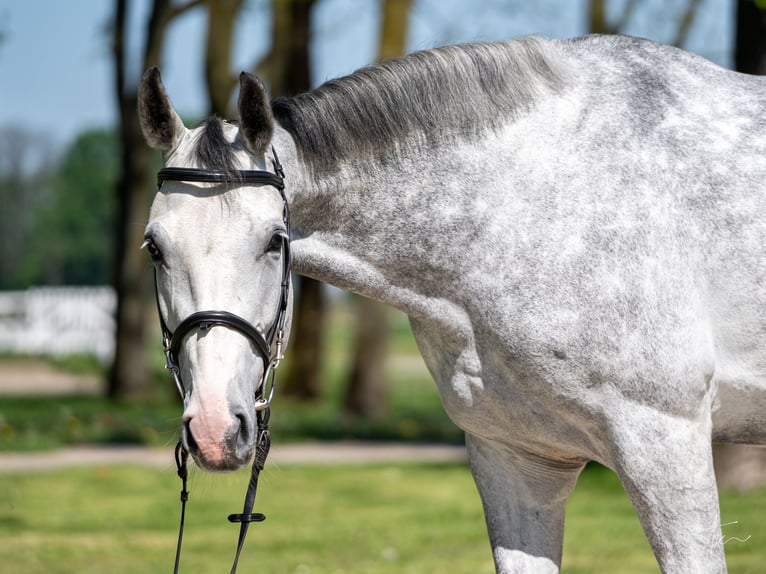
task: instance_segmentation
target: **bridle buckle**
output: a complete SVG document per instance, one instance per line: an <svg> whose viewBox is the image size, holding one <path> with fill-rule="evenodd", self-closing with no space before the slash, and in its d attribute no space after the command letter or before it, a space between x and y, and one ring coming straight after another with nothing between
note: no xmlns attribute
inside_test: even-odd
<svg viewBox="0 0 766 574"><path fill-rule="evenodd" d="M185 393L180 373L180 369L178 365L174 360L172 356L172 351L166 344L164 353L166 361L165 367L171 375L182 399L185 399Z"/></svg>
<svg viewBox="0 0 766 574"><path fill-rule="evenodd" d="M275 359L276 360L270 362L267 366L262 379L262 384L259 388L259 397L256 397L254 404L254 409L256 412L264 410L268 408L273 400L275 392L277 378L276 375L276 370L279 365L279 361Z"/></svg>

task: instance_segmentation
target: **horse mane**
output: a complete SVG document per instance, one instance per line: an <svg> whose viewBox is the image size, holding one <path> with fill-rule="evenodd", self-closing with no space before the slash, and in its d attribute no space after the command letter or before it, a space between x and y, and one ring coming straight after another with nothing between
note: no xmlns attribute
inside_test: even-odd
<svg viewBox="0 0 766 574"><path fill-rule="evenodd" d="M223 121L217 116L211 116L202 122L198 127L202 128L194 147L195 158L198 165L204 168L225 173L236 179L235 152L244 149L243 145L237 141L231 143L226 139L223 129ZM229 123L235 123L231 120L225 120Z"/></svg>
<svg viewBox="0 0 766 574"><path fill-rule="evenodd" d="M328 171L341 160L360 155L396 153L396 143L414 135L429 146L448 139L475 136L487 130L500 128L532 106L537 96L547 91L557 91L564 82L542 40L533 37L514 41L450 46L418 52L361 69L343 78L332 80L305 94L273 100L272 107L275 118L295 139L299 152L317 171Z"/></svg>

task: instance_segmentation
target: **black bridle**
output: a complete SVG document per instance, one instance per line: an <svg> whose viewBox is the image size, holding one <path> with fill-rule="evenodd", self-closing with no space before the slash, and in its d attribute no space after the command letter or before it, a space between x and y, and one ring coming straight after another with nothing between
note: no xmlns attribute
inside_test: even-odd
<svg viewBox="0 0 766 574"><path fill-rule="evenodd" d="M184 338L194 330L207 330L215 326L224 326L240 333L251 342L263 361L263 375L255 391L255 404L257 428L254 459L242 513L228 515L228 521L240 524L240 532L235 556L230 573L235 573L250 522L260 522L266 519L262 513L252 513L260 470L263 470L270 446L270 436L268 425L276 381L276 370L283 357L284 337L290 286L290 221L288 204L284 190L284 172L274 149L272 148L274 173L260 170L239 170L227 172L200 169L167 167L160 169L157 175L157 184L159 190L165 181L216 183L230 185L251 184L272 186L278 190L283 202L283 217L286 233L282 238L282 270L280 299L275 319L265 334L245 319L227 311L217 310L206 310L194 312L179 323L174 332L170 330L163 316L159 303L159 293L155 271L155 291L167 368L171 374L181 396L186 399L186 390L181 375L178 358ZM180 440L175 451L175 458L179 476L183 484L181 494L182 507L174 570L174 574L178 572L183 534L186 502L189 494L187 487L187 468L188 452Z"/></svg>

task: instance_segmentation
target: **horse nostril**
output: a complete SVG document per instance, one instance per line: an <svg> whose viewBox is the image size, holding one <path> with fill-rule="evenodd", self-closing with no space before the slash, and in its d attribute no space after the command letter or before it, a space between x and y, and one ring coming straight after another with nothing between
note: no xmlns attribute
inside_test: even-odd
<svg viewBox="0 0 766 574"><path fill-rule="evenodd" d="M233 413L235 421L233 427L235 437L236 435L237 446L246 448L250 446L251 436L249 424L247 416L243 413Z"/></svg>
<svg viewBox="0 0 766 574"><path fill-rule="evenodd" d="M196 443L193 437L191 430L191 426L192 417L185 416L182 423L182 441L185 446L188 452L192 452L193 449L196 449Z"/></svg>

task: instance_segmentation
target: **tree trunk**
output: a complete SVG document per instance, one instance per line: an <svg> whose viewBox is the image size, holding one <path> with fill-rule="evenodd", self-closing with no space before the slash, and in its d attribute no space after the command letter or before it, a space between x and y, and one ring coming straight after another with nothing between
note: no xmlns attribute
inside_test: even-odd
<svg viewBox="0 0 766 574"><path fill-rule="evenodd" d="M356 309L356 335L354 339L353 362L346 386L344 401L344 408L351 414L365 417L380 418L386 415L389 405L389 394L386 382L386 365L388 326L385 306L375 301L357 296L353 296ZM378 55L378 61L402 56L406 50L407 23L412 0L383 0L382 6L381 31Z"/></svg>
<svg viewBox="0 0 766 574"><path fill-rule="evenodd" d="M738 0L737 10L736 27L735 53L734 58L736 71L757 75L766 75L766 9L759 8L753 0Z"/></svg>
<svg viewBox="0 0 766 574"><path fill-rule="evenodd" d="M259 70L269 84L273 96L293 95L308 91L311 86L310 63L311 17L314 0L273 0L274 37L271 51L261 63ZM308 278L294 276L295 298L293 323L291 333L288 370L281 390L287 395L303 400L317 399L321 393L322 353L324 342L325 308L321 283Z"/></svg>
<svg viewBox="0 0 766 574"><path fill-rule="evenodd" d="M115 258L116 262L114 284L117 296L115 357L111 368L107 392L107 396L136 399L152 395L152 385L146 357L146 307L150 270L146 257L139 249L143 239L143 223L147 219L151 201L152 179L149 173L151 157L143 138L137 113L137 84L128 84L126 74L125 28L128 4L127 0L117 0L113 33L113 49L116 96L119 115L119 130L121 146L121 169L116 188L117 200ZM152 6L143 61L144 69L158 64L166 28L172 18L199 4L197 0L173 7L169 0L155 0Z"/></svg>
<svg viewBox="0 0 766 574"><path fill-rule="evenodd" d="M322 352L324 343L325 305L321 282L311 279L294 275L294 279L298 279L296 305L293 321L290 348L290 360L283 390L285 394L301 400L313 400L320 397L322 386Z"/></svg>
<svg viewBox="0 0 766 574"><path fill-rule="evenodd" d="M132 223L141 220L148 214L150 203L148 192L152 183L147 175L149 163L148 151L139 148L143 138L139 129L137 134L134 126L129 122L120 129L123 148L121 160L122 172L117 185L117 192L119 204L117 218L118 239L116 248L118 252L115 285L117 296L117 334L114 361L111 369L108 393L109 397L138 398L151 394L151 382L145 354L146 299L149 271L145 256L139 249L142 242L143 227ZM124 98L122 105L126 108L137 102L132 98ZM131 145L135 145L132 151L127 151Z"/></svg>
<svg viewBox="0 0 766 574"><path fill-rule="evenodd" d="M274 30L271 48L267 55L255 66L255 71L268 86L272 96L284 95L288 93L286 80L291 39L290 32L292 25L292 1L278 0L272 0L272 29Z"/></svg>
<svg viewBox="0 0 766 574"><path fill-rule="evenodd" d="M714 461L719 489L747 490L766 485L766 448L734 444L721 444L714 447ZM751 74L766 75L766 11L759 9L752 0L738 0L737 10L735 52L735 67L737 71Z"/></svg>
<svg viewBox="0 0 766 574"><path fill-rule="evenodd" d="M636 6L636 0L627 0L623 6L623 10L616 22L612 23L607 18L606 9L607 0L590 0L588 8L588 17L589 33L598 34L615 34L619 33L625 28L633 13Z"/></svg>
<svg viewBox="0 0 766 574"><path fill-rule="evenodd" d="M144 349L145 319L144 299L147 279L146 261L138 249L141 243L142 228L130 223L145 217L148 212L148 152L143 142L135 111L137 98L126 91L125 52L124 41L128 0L117 0L116 7L113 47L116 94L119 113L119 128L121 147L121 172L116 186L117 200L116 227L117 231L114 284L117 295L116 321L117 325L115 355L110 374L108 393L110 397L136 397L149 394L151 386ZM154 11L158 8L155 2Z"/></svg>
<svg viewBox="0 0 766 574"><path fill-rule="evenodd" d="M231 72L232 52L236 19L244 0L207 0L208 14L208 25L206 41L205 72L206 85L210 104L210 113L223 117L229 117L230 112L229 105L233 91L237 84L237 76Z"/></svg>
<svg viewBox="0 0 766 574"><path fill-rule="evenodd" d="M588 19L589 33L598 34L618 34L624 32L638 4L637 0L626 0L622 7L622 11L614 22L609 21L606 10L607 0L590 0L588 7ZM675 37L666 41L680 48L685 44L699 7L701 0L688 0L675 31Z"/></svg>
<svg viewBox="0 0 766 574"><path fill-rule="evenodd" d="M409 14L412 2L411 0L382 0L382 10L380 42L377 57L378 62L402 56L406 53L406 44Z"/></svg>
<svg viewBox="0 0 766 574"><path fill-rule="evenodd" d="M371 418L383 418L389 409L389 396L386 373L386 367L388 324L385 306L373 300L354 295L356 306L356 334L354 341L353 363L344 397L344 407L347 412L354 415Z"/></svg>

